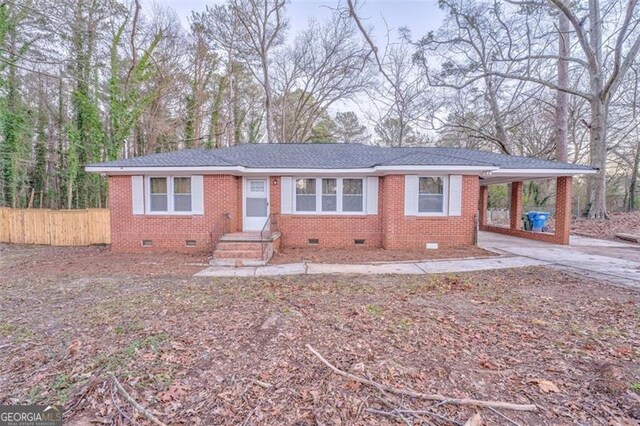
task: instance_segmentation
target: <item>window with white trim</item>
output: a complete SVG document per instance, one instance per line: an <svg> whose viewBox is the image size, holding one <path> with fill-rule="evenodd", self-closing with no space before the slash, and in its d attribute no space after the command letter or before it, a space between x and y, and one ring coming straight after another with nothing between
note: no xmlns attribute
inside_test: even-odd
<svg viewBox="0 0 640 426"><path fill-rule="evenodd" d="M363 178L332 178L300 178L294 179L295 194L294 201L294 211L298 213L317 214L352 214L365 213L365 183Z"/></svg>
<svg viewBox="0 0 640 426"><path fill-rule="evenodd" d="M170 214L188 214L192 212L193 205L192 200L192 181L191 177L149 177L147 186L148 213L155 214L163 213Z"/></svg>
<svg viewBox="0 0 640 426"><path fill-rule="evenodd" d="M322 211L327 212L337 212L337 179L333 178L322 178Z"/></svg>
<svg viewBox="0 0 640 426"><path fill-rule="evenodd" d="M296 210L300 212L315 212L317 208L316 197L316 179L305 178L305 179L296 179Z"/></svg>
<svg viewBox="0 0 640 426"><path fill-rule="evenodd" d="M350 179L342 179L342 210L345 212L363 212L364 201L363 179Z"/></svg>
<svg viewBox="0 0 640 426"><path fill-rule="evenodd" d="M435 214L441 214L445 213L446 204L445 195L446 180L445 177L439 176L433 176L429 177L419 177L418 194L418 213Z"/></svg>
<svg viewBox="0 0 640 426"><path fill-rule="evenodd" d="M154 177L149 179L150 201L149 208L151 212L168 212L168 178L164 177Z"/></svg>
<svg viewBox="0 0 640 426"><path fill-rule="evenodd" d="M192 209L191 186L191 177L173 177L174 210L177 212L190 212Z"/></svg>

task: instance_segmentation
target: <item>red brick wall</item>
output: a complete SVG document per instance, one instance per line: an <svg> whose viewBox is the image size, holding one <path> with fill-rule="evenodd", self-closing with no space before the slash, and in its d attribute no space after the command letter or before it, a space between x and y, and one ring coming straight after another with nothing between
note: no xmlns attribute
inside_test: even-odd
<svg viewBox="0 0 640 426"><path fill-rule="evenodd" d="M278 230L282 232L282 246L287 247L309 247L308 240L314 238L320 239L320 247L359 247L354 244L354 239L365 239L365 247L380 247L382 242L381 215L284 215L280 215L281 201L281 179L277 177L270 177L270 189L271 201L270 205L271 213L277 215ZM379 201L381 198L381 188L379 187ZM274 180L278 183L274 185Z"/></svg>
<svg viewBox="0 0 640 426"><path fill-rule="evenodd" d="M478 176L463 176L462 215L457 217L404 217L404 175L392 175L379 178L378 215L280 215L281 178L270 176L270 209L282 234L281 243L284 247L308 246L309 238L319 238L321 247L359 247L354 245L354 239L365 239L365 247L383 247L391 249L424 248L426 242L437 242L442 247L474 244L474 230L479 198ZM144 251L148 250L183 251L210 250L210 229L223 213L230 212L232 216L230 230L234 232L242 230L242 178L225 175L204 175L204 216L132 215L131 176L113 176L109 178L112 232L112 250L117 251ZM153 240L153 246L144 248L141 244L142 239ZM197 247L185 247L185 240L196 240Z"/></svg>
<svg viewBox="0 0 640 426"><path fill-rule="evenodd" d="M477 176L463 176L463 187L462 215L457 217L427 217L423 216L409 217L404 216L404 185L405 177L401 175L390 175L379 178L378 215L344 216L340 215L330 216L304 215L278 215L278 226L282 234L282 242L284 246L308 246L308 238L320 238L320 246L329 247L354 247L354 239L365 239L368 247L383 247L391 249L424 248L427 242L436 242L443 247L474 244L475 224L478 205L479 183ZM271 177L271 212L280 214L280 182L277 177L278 184L274 185Z"/></svg>
<svg viewBox="0 0 640 426"><path fill-rule="evenodd" d="M479 192L479 204L478 208L479 216L479 226L481 227L486 226L487 222L488 198L488 188L486 185L480 187Z"/></svg>
<svg viewBox="0 0 640 426"><path fill-rule="evenodd" d="M132 215L131 176L109 176L109 190L111 221L111 232L112 250L122 252L145 251L205 251L210 249L210 231L221 215L227 212L231 213L230 230L235 231L240 230L242 221L241 178L227 175L205 175L203 179L204 197L204 215L196 216L154 215ZM196 240L196 247L187 247L185 244L185 240ZM152 240L152 247L142 247L141 240Z"/></svg>
<svg viewBox="0 0 640 426"><path fill-rule="evenodd" d="M404 216L404 185L405 177L400 175L389 175L381 179L381 184L383 227L383 239L382 244L385 248L392 249L423 248L428 241L438 243L440 247L447 247L474 244L475 227L479 198L479 180L477 176L463 176L462 187L462 205L461 216L444 216L440 217L432 216Z"/></svg>

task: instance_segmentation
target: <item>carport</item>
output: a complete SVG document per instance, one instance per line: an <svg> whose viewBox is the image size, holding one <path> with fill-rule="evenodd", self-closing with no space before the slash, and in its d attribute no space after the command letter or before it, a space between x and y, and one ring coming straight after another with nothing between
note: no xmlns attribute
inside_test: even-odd
<svg viewBox="0 0 640 426"><path fill-rule="evenodd" d="M596 173L596 170L585 168L577 169L573 168L563 169L559 168L553 169L530 168L522 169L510 169L506 168L490 172L480 178L479 211L479 226L480 230L546 242L565 245L569 245L570 228L572 216L572 181L574 175ZM555 179L556 184L555 209L555 232L536 232L524 230L522 225L523 205L523 182L531 180L542 180L545 179ZM489 185L509 184L510 203L509 210L509 226L496 226L488 222Z"/></svg>

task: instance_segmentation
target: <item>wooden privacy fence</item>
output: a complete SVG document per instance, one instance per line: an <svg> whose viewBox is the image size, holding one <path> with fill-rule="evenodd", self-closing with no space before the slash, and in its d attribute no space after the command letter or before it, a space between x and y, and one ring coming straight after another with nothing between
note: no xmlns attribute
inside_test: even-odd
<svg viewBox="0 0 640 426"><path fill-rule="evenodd" d="M95 244L110 244L110 218L108 209L62 210L36 209L22 209L0 208L0 242L23 244L38 244L58 246L83 246Z"/></svg>

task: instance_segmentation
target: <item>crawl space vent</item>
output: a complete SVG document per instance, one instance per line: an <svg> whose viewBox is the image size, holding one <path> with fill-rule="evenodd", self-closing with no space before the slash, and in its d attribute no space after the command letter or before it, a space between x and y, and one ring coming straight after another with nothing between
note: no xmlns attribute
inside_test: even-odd
<svg viewBox="0 0 640 426"><path fill-rule="evenodd" d="M151 246L153 245L153 241L151 240L142 240L142 243L141 241L142 246Z"/></svg>
<svg viewBox="0 0 640 426"><path fill-rule="evenodd" d="M318 245L319 243L319 239L315 238L310 238L312 239L308 239L308 244L311 245Z"/></svg>

